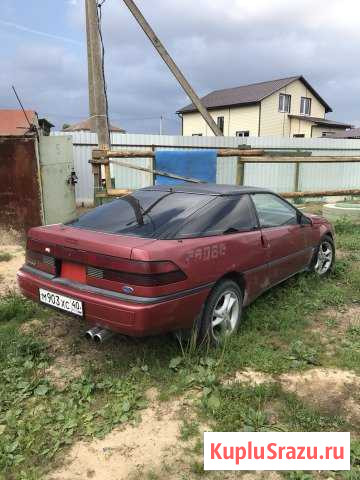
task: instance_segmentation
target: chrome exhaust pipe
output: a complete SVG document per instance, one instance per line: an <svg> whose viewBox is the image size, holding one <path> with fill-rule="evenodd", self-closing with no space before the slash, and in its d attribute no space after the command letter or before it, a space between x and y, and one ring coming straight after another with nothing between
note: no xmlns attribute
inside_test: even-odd
<svg viewBox="0 0 360 480"><path fill-rule="evenodd" d="M101 329L96 333L95 334L93 339L95 342L96 343L102 343L111 338L114 334L115 333L111 331L106 329Z"/></svg>
<svg viewBox="0 0 360 480"><path fill-rule="evenodd" d="M95 334L99 332L102 329L99 327L94 327L85 332L85 336L89 341L94 339Z"/></svg>

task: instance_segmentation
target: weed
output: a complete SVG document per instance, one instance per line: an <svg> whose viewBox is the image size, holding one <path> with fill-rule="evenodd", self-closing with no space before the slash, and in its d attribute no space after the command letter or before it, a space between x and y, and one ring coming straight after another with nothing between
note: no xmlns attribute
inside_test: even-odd
<svg viewBox="0 0 360 480"><path fill-rule="evenodd" d="M191 472L199 476L201 476L205 475L204 467L202 462L198 461L193 461L190 466Z"/></svg>
<svg viewBox="0 0 360 480"><path fill-rule="evenodd" d="M20 323L32 317L36 312L40 310L38 306L30 301L25 300L24 298L14 293L6 297L1 299L0 304L0 324L4 322L15 321L16 323Z"/></svg>
<svg viewBox="0 0 360 480"><path fill-rule="evenodd" d="M195 436L199 433L199 424L197 421L184 419L182 426L181 425L180 436L181 440L186 441Z"/></svg>
<svg viewBox="0 0 360 480"><path fill-rule="evenodd" d="M10 253L6 252L0 252L0 262L6 262L10 261L13 257Z"/></svg>
<svg viewBox="0 0 360 480"><path fill-rule="evenodd" d="M333 328L337 327L338 323L338 320L334 317L327 317L325 320L325 324L327 327L332 329Z"/></svg>
<svg viewBox="0 0 360 480"><path fill-rule="evenodd" d="M301 471L293 471L291 472L287 472L285 473L286 477L284 477L288 480L313 480L314 478L312 474L303 472Z"/></svg>
<svg viewBox="0 0 360 480"><path fill-rule="evenodd" d="M312 365L319 365L318 354L315 348L310 348L304 344L304 342L300 340L296 340L290 346L291 350L291 354L289 358L293 360L292 367L297 368L301 367L307 364Z"/></svg>

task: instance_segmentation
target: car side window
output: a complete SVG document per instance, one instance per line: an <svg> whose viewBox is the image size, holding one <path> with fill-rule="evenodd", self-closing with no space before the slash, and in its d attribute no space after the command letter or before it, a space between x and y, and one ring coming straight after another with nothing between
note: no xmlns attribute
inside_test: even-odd
<svg viewBox="0 0 360 480"><path fill-rule="evenodd" d="M293 225L298 223L297 213L296 209L275 195L271 194L267 194L253 194L252 197L258 215L260 226L263 228L276 227L288 225Z"/></svg>
<svg viewBox="0 0 360 480"><path fill-rule="evenodd" d="M220 197L210 204L204 207L194 214L191 218L175 235L176 238L187 238L213 236L240 232L249 231L257 227L257 220L254 214L250 199L247 195Z"/></svg>

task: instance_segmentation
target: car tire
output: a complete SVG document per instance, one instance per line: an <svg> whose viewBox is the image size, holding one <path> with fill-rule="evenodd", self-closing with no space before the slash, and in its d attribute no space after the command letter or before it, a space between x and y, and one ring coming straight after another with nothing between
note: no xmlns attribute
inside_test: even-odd
<svg viewBox="0 0 360 480"><path fill-rule="evenodd" d="M207 300L204 306L198 332L198 337L201 342L207 341L211 344L216 346L222 344L228 336L236 332L239 326L242 312L243 294L238 284L230 279L226 279L221 281L214 287Z"/></svg>
<svg viewBox="0 0 360 480"><path fill-rule="evenodd" d="M312 265L311 270L319 276L323 276L329 274L333 269L335 262L335 247L333 239L330 235L326 235L322 237L322 238L316 250L312 261Z"/></svg>

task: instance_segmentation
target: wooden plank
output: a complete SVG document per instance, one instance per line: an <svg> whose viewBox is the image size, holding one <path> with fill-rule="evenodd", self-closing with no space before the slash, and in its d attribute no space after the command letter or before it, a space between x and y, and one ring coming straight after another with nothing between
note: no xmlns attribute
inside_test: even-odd
<svg viewBox="0 0 360 480"><path fill-rule="evenodd" d="M93 149L92 156L93 160L101 160L101 162L105 164L103 160L111 158L151 158L155 157L156 152L152 150L121 150L117 151ZM259 149L249 149L237 148L235 149L217 149L217 157L229 157L240 156L244 157L253 156L262 156L264 152Z"/></svg>
<svg viewBox="0 0 360 480"><path fill-rule="evenodd" d="M315 197L338 196L343 196L360 195L360 189L348 189L344 190L335 190L315 191L293 192L289 192L281 193L280 195L286 198L298 198Z"/></svg>
<svg viewBox="0 0 360 480"><path fill-rule="evenodd" d="M245 156L241 153L240 157L244 157L244 162L247 163L319 163L360 163L360 156L355 157L345 156L323 156L325 157L318 156L306 157L296 156L270 156L266 155L262 156ZM121 152L121 154L111 158L94 158L88 162L95 164L101 164L105 165L113 161L112 158L153 158L153 154L147 156L141 155L126 155ZM222 157L238 157L240 154L230 150Z"/></svg>
<svg viewBox="0 0 360 480"><path fill-rule="evenodd" d="M274 156L275 157L265 155L264 156L254 157L249 157L245 159L245 163L349 163L360 162L360 156L354 157L340 156L314 156L310 157Z"/></svg>
<svg viewBox="0 0 360 480"><path fill-rule="evenodd" d="M126 195L132 192L132 190L124 189L109 189L105 192L104 197L109 196L117 196L117 197ZM101 196L102 194L98 195L96 196Z"/></svg>

